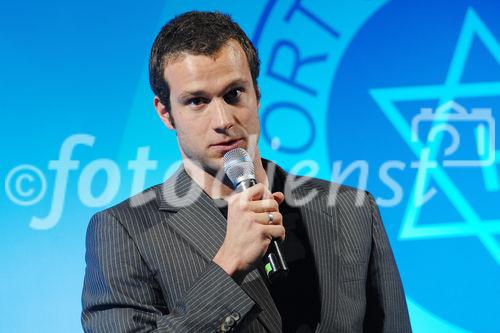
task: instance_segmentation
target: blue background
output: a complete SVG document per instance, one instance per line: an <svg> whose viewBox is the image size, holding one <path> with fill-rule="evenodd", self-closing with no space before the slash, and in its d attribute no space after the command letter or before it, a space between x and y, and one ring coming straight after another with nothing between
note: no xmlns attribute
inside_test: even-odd
<svg viewBox="0 0 500 333"><path fill-rule="evenodd" d="M1 138L0 189L0 332L80 332L81 291L84 272L85 231L90 215L160 181L179 158L174 134L165 129L154 112L147 76L147 65L150 47L161 26L176 14L192 9L224 11L231 14L258 46L262 63L259 84L262 90L261 115L264 132L260 144L262 154L292 171L298 162L309 158L319 165L317 176L331 180L333 165L340 161L343 170L356 161L364 161L369 168L365 185L356 170L342 182L367 188L378 200L407 294L414 332L498 332L500 300L500 241L498 163L486 168L470 167L443 169L460 194L449 195L452 188L431 175L427 184L436 188L436 195L416 213L410 208L418 171L410 165L419 159L400 124L394 121L394 111L409 124L422 107L435 108L451 99L467 108L490 107L495 118L500 107L500 4L496 1L390 1L371 0L302 2L270 0L250 5L233 1L152 1L145 4L130 1L112 2L5 2L0 5L0 134ZM85 167L99 158L116 162L120 175L118 192L94 208L83 202L79 193L79 180ZM31 164L43 172L48 188L40 202L22 207L8 196L8 175L17 165ZM49 161L57 161L64 141L76 133L94 137L93 146L81 144L72 149L72 159L80 162L76 169L69 172L64 195L53 198L57 172L49 167ZM128 162L135 159L139 147L149 147L149 159L157 161L156 169L148 171L144 184L133 185ZM459 70L455 85L472 84L480 93L461 96L449 85L435 96L419 97L422 87L444 85ZM394 188L379 174L382 164L393 159L405 167L390 169L389 176L402 187L402 197L395 204L382 204L394 195ZM33 227L32 217L46 218L55 201L63 206L62 215L42 229ZM89 184L96 197L109 185L105 172L98 172ZM471 31L474 37L468 47L457 43L464 32ZM398 98L395 90L414 86L410 98ZM452 62L457 49L465 54L463 61ZM438 226L422 236L418 232L422 226ZM460 147L473 152L474 142L462 142ZM446 224L458 225L458 232L447 232ZM307 59L311 62L298 66L297 59ZM36 181L22 186L41 187Z"/></svg>

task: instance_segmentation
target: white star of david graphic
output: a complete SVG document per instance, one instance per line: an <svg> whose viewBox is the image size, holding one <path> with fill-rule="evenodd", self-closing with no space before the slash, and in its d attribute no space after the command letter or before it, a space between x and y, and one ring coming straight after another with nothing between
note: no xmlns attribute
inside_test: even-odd
<svg viewBox="0 0 500 333"><path fill-rule="evenodd" d="M500 219L490 220L483 220L442 167L438 165L431 169L420 167L409 199L399 236L400 240L439 238L468 237L474 236L478 238L500 266L500 245L494 236L500 234ZM467 12L444 84L440 85L417 86L371 89L370 93L386 116L422 164L424 158L429 162L435 158L442 141L439 137L431 143L425 145L420 141L411 141L412 128L410 124L396 107L394 102L439 99L439 105L453 106L453 99L458 98L500 96L500 81L488 82L460 83L460 81L475 35L484 44L496 61L500 64L500 45L493 35L473 9L469 8ZM433 223L418 224L419 217L422 207L422 200L428 191L431 177L435 180L437 184L463 218L463 221L448 222L430 221ZM486 190L499 190L500 186L495 165L500 163L500 151L497 151L492 165L486 166L482 168L484 178L488 180Z"/></svg>

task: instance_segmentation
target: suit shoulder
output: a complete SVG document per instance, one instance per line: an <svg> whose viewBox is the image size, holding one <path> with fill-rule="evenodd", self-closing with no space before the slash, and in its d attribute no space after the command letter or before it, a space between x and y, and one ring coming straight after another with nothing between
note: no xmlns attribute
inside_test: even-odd
<svg viewBox="0 0 500 333"><path fill-rule="evenodd" d="M158 212L157 189L162 184L157 184L110 207L95 213L91 220L91 223L105 223L110 219L115 220L121 224L126 229L130 232L141 232L144 230L149 228L159 220L152 218L152 214L156 214Z"/></svg>
<svg viewBox="0 0 500 333"><path fill-rule="evenodd" d="M315 188L321 191L325 194L329 195L336 194L345 199L349 200L359 195L369 197L367 196L371 196L370 193L362 189L357 188L347 185L337 183L326 180L319 178L303 176L295 176L302 181L304 186L311 188Z"/></svg>

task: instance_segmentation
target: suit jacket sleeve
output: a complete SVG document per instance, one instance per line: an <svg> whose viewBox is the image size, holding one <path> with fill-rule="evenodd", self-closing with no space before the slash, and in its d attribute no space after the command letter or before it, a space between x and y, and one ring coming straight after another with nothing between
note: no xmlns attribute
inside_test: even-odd
<svg viewBox="0 0 500 333"><path fill-rule="evenodd" d="M365 321L364 325L367 332L396 332L400 333L411 332L409 317L403 287L390 245L382 222L378 208L372 195L368 194L368 200L371 212L372 228L372 248L369 262L367 288L367 305Z"/></svg>
<svg viewBox="0 0 500 333"><path fill-rule="evenodd" d="M86 268L82 299L83 306L82 317L84 332L214 332L224 323L233 318L233 325L237 325L251 310L255 303L225 271L213 262L209 262L199 277L189 288L181 301L173 308L167 308L161 289L140 253L136 245L122 224L106 210L93 216L88 226L86 244Z"/></svg>

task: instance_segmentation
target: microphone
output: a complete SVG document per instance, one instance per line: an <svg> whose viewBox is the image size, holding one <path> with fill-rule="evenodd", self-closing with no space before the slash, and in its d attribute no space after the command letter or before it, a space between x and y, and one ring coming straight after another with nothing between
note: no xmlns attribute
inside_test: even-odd
<svg viewBox="0 0 500 333"><path fill-rule="evenodd" d="M246 151L241 148L236 148L227 152L223 157L224 165L224 170L227 176L231 181L237 192L241 192L255 185L256 185L255 168L252 160ZM267 253L263 256L264 265L264 269L268 278L272 281L279 279L287 275L289 270L284 258L283 253L277 239L273 238Z"/></svg>

